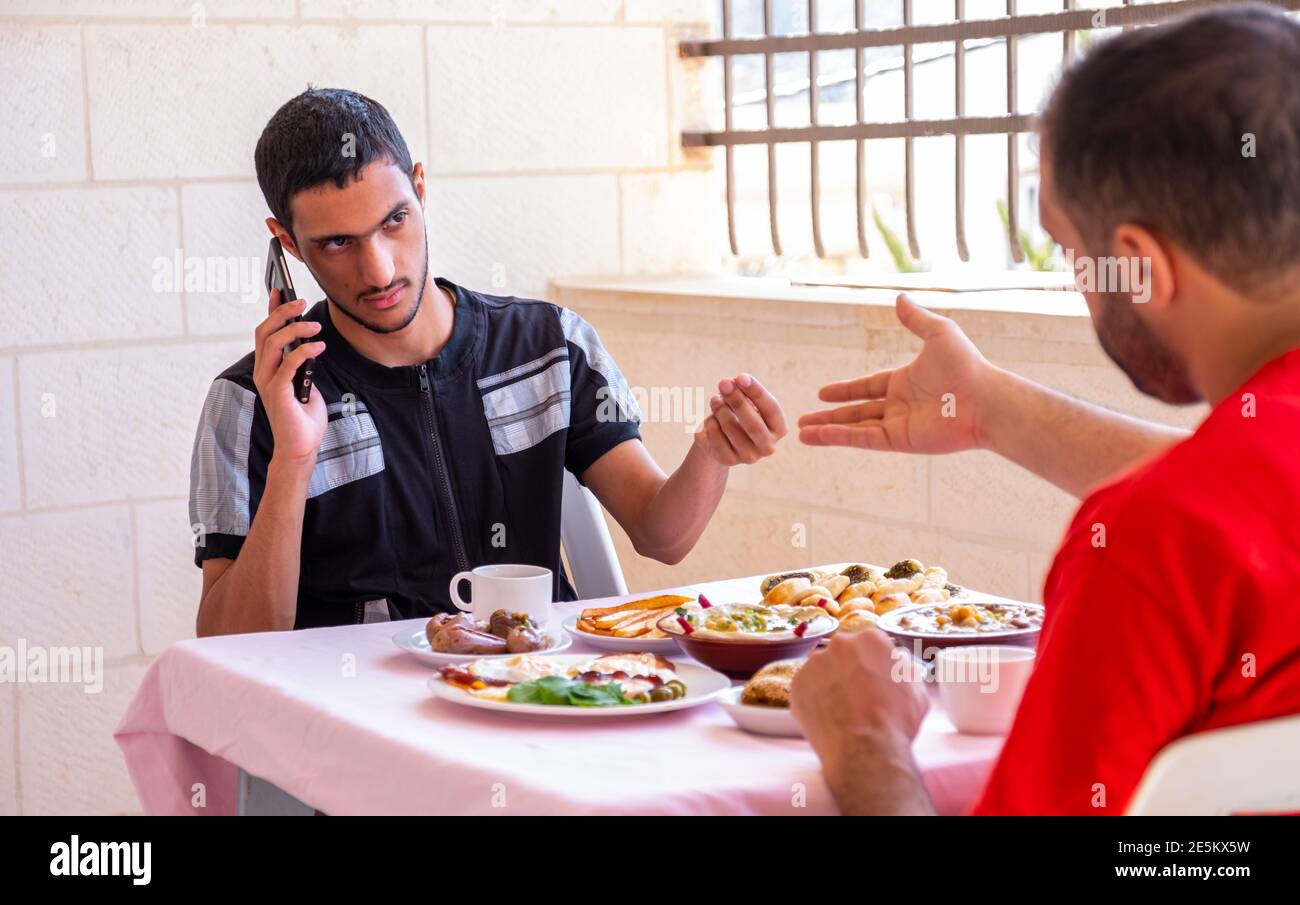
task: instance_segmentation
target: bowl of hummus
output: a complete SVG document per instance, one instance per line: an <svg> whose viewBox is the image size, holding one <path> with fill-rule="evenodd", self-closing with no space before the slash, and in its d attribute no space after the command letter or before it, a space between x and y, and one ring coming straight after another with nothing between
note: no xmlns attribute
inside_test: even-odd
<svg viewBox="0 0 1300 905"><path fill-rule="evenodd" d="M739 603L705 605L697 602L679 607L658 621L657 626L673 639L682 652L703 664L734 678L747 678L772 661L807 656L824 637L837 630L839 621L818 606L792 606Z"/></svg>

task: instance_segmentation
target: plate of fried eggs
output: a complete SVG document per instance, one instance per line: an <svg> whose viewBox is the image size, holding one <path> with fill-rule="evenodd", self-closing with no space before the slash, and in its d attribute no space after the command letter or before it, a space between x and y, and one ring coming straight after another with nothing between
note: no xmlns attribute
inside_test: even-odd
<svg viewBox="0 0 1300 905"><path fill-rule="evenodd" d="M463 664L447 665L428 680L428 686L436 698L463 705L542 718L602 719L649 715L694 707L707 703L731 686L730 680L720 673L697 664L673 662L652 652L623 652L594 657L588 654L568 655L521 654L504 658L486 658Z"/></svg>

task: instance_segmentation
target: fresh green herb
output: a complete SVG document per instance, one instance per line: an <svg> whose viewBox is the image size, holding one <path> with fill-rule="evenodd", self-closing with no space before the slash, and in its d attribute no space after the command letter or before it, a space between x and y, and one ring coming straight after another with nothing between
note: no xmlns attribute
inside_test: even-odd
<svg viewBox="0 0 1300 905"><path fill-rule="evenodd" d="M688 611L683 607L679 607L675 609L675 614L679 616L684 617L688 615Z"/></svg>
<svg viewBox="0 0 1300 905"><path fill-rule="evenodd" d="M537 680L513 686L507 693L507 700L513 703L564 706L613 706L634 704L632 700L626 697L618 683L594 684L561 676L547 676Z"/></svg>

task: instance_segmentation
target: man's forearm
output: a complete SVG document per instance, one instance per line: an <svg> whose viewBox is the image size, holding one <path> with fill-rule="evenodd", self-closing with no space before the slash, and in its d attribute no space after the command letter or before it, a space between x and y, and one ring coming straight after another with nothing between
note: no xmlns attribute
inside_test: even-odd
<svg viewBox="0 0 1300 905"><path fill-rule="evenodd" d="M1188 436L1188 431L1138 419L1071 397L1001 369L991 379L976 427L981 446L997 453L1077 497L1083 496L1090 488L1136 462L1162 450Z"/></svg>
<svg viewBox="0 0 1300 905"><path fill-rule="evenodd" d="M725 490L729 468L716 461L697 445L692 446L686 457L674 473L669 476L646 507L643 514L638 551L668 564L680 562L694 546L706 528Z"/></svg>
<svg viewBox="0 0 1300 905"><path fill-rule="evenodd" d="M935 809L913 760L909 743L906 739L877 737L848 739L843 751L819 753L822 757L823 775L842 814L852 816L919 816L934 815Z"/></svg>
<svg viewBox="0 0 1300 905"><path fill-rule="evenodd" d="M201 602L196 634L202 636L292 629L295 622L298 590L303 519L306 495L314 462L286 463L273 458L268 468L266 483L253 523L237 558L221 576Z"/></svg>

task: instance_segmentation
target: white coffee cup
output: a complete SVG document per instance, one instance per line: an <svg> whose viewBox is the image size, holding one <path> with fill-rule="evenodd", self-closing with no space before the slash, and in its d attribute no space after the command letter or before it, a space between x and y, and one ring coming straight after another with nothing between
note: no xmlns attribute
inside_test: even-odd
<svg viewBox="0 0 1300 905"><path fill-rule="evenodd" d="M470 571L457 573L450 582L450 599L459 610L471 613L476 620L486 622L495 611L503 609L512 613L524 613L540 626L546 626L550 620L553 584L551 571L547 568L529 565L502 564L481 566ZM472 602L462 600L458 590L462 581L470 581Z"/></svg>
<svg viewBox="0 0 1300 905"><path fill-rule="evenodd" d="M939 649L934 661L934 676L938 689L940 702L956 729L964 734L999 735L1009 731L1033 668L1036 654L1033 648L1005 645L966 645Z"/></svg>

